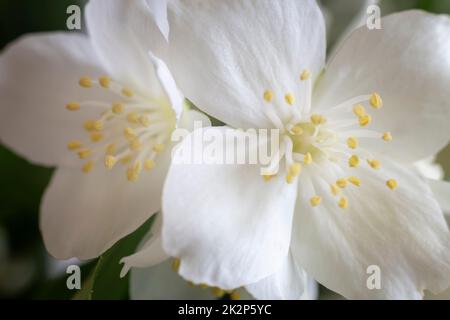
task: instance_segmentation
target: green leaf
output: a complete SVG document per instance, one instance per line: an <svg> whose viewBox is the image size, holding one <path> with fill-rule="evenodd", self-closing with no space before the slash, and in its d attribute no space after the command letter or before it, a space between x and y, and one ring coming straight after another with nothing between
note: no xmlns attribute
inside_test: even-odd
<svg viewBox="0 0 450 320"><path fill-rule="evenodd" d="M148 221L132 234L121 240L99 258L94 269L82 285L82 289L76 293L73 299L78 300L109 300L128 299L129 278L129 274L123 278L120 278L120 273L122 266L119 262L124 257L134 253L139 243L149 229L153 221L151 217Z"/></svg>

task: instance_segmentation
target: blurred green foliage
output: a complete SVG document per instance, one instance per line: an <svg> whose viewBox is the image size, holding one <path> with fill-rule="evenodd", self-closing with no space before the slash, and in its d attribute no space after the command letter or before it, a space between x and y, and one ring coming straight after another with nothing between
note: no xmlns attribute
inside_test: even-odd
<svg viewBox="0 0 450 320"><path fill-rule="evenodd" d="M24 259L32 265L33 275L29 283L19 290L6 292L2 290L2 285L0 277L0 298L34 298L67 299L72 298L73 292L66 290L65 274L55 279L48 279L46 271L47 255L42 243L38 225L38 215L40 200L53 170L33 165L0 145L0 175L1 179L0 188L0 231L4 231L8 244L7 260ZM76 4L81 4L85 1L67 0L0 0L0 48L4 47L10 41L25 33L55 30L64 30L67 16L66 10L69 5ZM149 221L135 233L121 241L107 252L99 261L93 261L84 265L81 270L85 280L84 287L88 291L80 291L75 298L113 299L127 298L128 284L127 278L120 280L118 276L120 271L119 259L123 256L132 253L137 244L149 226ZM417 8L439 13L450 13L450 0L382 0L381 5L383 14L396 11ZM446 148L437 159L444 165L446 172L450 174L450 148ZM332 1L336 4L336 0L322 0L325 4ZM0 257L0 264L9 263ZM338 0L343 6L346 0Z"/></svg>

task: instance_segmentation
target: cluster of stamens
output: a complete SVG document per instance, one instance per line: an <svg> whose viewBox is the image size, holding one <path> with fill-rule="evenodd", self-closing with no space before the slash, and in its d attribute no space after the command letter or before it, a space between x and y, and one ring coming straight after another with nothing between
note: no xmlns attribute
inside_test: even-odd
<svg viewBox="0 0 450 320"><path fill-rule="evenodd" d="M379 133L366 128L372 123L372 117L367 111L365 106L370 106L374 111L383 108L383 102L381 96L377 93L359 96L324 111L330 118L330 122L323 114L311 112L311 98L312 86L311 73L306 69L300 75L302 95L299 103L300 107L296 108L296 98L293 93L285 93L283 101L284 105L273 108L266 108L264 112L275 128L279 129L281 133L280 149L264 172L263 177L265 181L269 181L277 174L274 169L278 170L278 164L284 157L285 161L286 183L293 183L301 175L303 167L320 164L325 162L334 163L345 161L347 167L356 168L364 164L361 159L365 158L365 163L372 169L377 170L381 169L381 162L371 156L369 152L361 147L358 137L382 139L387 142L393 140L390 132ZM328 181L332 195L338 197L337 204L342 209L348 208L349 204L348 198L343 193L344 189L350 184L356 187L361 186L361 179L355 176L339 178L335 181ZM266 90L263 94L263 100L268 104L273 105L275 101L275 94L270 90ZM310 205L315 207L321 204L323 199L318 195L313 195L310 199ZM333 113L348 114L357 119L334 120ZM388 179L385 183L388 188L394 189L399 185L395 179Z"/></svg>
<svg viewBox="0 0 450 320"><path fill-rule="evenodd" d="M69 150L76 152L79 158L85 161L81 169L85 173L92 171L97 161L102 161L106 169L111 170L118 164L127 165L126 176L129 181L136 181L143 170L150 170L155 167L157 155L162 152L171 132L175 125L175 117L169 105L165 105L163 101L153 101L141 96L129 88L121 86L105 75L97 80L86 77L80 78L79 85L86 89L100 88L104 90L108 90L114 95L118 97L117 101L111 102L95 101L71 102L66 105L66 109L73 112L77 112L84 108L96 108L99 112L99 119L88 119L84 122L83 126L88 135L88 142L77 140L70 141L67 146Z"/></svg>

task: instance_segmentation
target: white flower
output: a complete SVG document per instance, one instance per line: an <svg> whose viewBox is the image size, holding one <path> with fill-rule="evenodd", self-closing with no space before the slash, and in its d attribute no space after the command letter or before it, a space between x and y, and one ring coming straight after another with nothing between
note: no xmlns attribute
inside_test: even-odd
<svg viewBox="0 0 450 320"><path fill-rule="evenodd" d="M280 164L285 167L267 183L263 180L256 165L171 165L164 189L162 237L164 249L172 256L181 258L180 274L191 281L229 289L244 286L257 298L300 298L306 280L303 270L322 284L348 298L421 298L425 288L438 293L448 287L450 275L450 236L441 210L429 187L412 168L413 162L434 154L448 142L450 59L450 18L413 11L393 15L382 19L383 30L369 31L365 26L354 31L320 77L325 64L325 37L323 17L315 1L195 1L177 0L168 3L169 46L155 53L165 60L184 94L198 107L233 128L279 128L283 130ZM367 267L377 265L381 270L381 289L369 290L367 286Z"/></svg>
<svg viewBox="0 0 450 320"><path fill-rule="evenodd" d="M166 42L151 19L164 21L165 8L160 1L97 1L87 4L86 15L89 37L76 33L53 33L25 36L7 47L0 57L0 135L2 142L34 163L58 167L46 192L42 203L40 224L46 246L50 253L60 259L75 257L86 259L96 257L120 239L133 231L160 209L162 186L170 160L170 135L181 115L183 98L176 88L166 66L149 52L150 43L154 44ZM204 119L198 112L191 111L183 113L188 117ZM159 23L163 31L165 24Z"/></svg>

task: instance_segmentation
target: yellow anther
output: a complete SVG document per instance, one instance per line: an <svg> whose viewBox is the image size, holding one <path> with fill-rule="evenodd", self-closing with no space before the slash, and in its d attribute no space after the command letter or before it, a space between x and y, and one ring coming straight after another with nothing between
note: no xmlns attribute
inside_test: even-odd
<svg viewBox="0 0 450 320"><path fill-rule="evenodd" d="M209 286L203 283L200 283L198 286L203 289L209 288L207 287Z"/></svg>
<svg viewBox="0 0 450 320"><path fill-rule="evenodd" d="M99 78L99 82L102 87L105 88L109 88L111 81L111 79L107 76L103 76Z"/></svg>
<svg viewBox="0 0 450 320"><path fill-rule="evenodd" d="M359 187L361 184L361 183L360 179L354 176L352 176L348 178L348 181L354 185Z"/></svg>
<svg viewBox="0 0 450 320"><path fill-rule="evenodd" d="M393 189L397 188L398 184L398 182L397 181L393 179L389 179L386 183L386 184L389 188L393 190Z"/></svg>
<svg viewBox="0 0 450 320"><path fill-rule="evenodd" d="M84 126L83 124L85 130L90 131L94 130L94 125L95 121L93 120L88 120L84 122Z"/></svg>
<svg viewBox="0 0 450 320"><path fill-rule="evenodd" d="M77 140L74 140L70 141L67 145L67 147L68 149L73 151L78 149L82 147L82 145L81 141Z"/></svg>
<svg viewBox="0 0 450 320"><path fill-rule="evenodd" d="M293 94L289 93L288 92L285 96L285 100L287 104L292 105L294 105L295 101L295 98Z"/></svg>
<svg viewBox="0 0 450 320"><path fill-rule="evenodd" d="M350 149L356 149L358 147L359 143L357 139L358 138L353 137L349 137L347 140L347 144Z"/></svg>
<svg viewBox="0 0 450 320"><path fill-rule="evenodd" d="M124 129L124 134L125 138L129 140L133 140L137 138L137 134L136 133L133 129L128 127L129 128Z"/></svg>
<svg viewBox="0 0 450 320"><path fill-rule="evenodd" d="M149 117L145 115L141 115L139 118L138 122L142 125L142 126L147 127L150 125L150 121Z"/></svg>
<svg viewBox="0 0 450 320"><path fill-rule="evenodd" d="M366 115L366 112L364 106L360 104L353 106L353 112L357 117L361 117Z"/></svg>
<svg viewBox="0 0 450 320"><path fill-rule="evenodd" d="M109 144L106 148L106 155L114 155L116 153L116 149L117 149L115 144L113 143Z"/></svg>
<svg viewBox="0 0 450 320"><path fill-rule="evenodd" d="M83 149L79 151L78 150L78 154L80 158L80 159L84 159L89 157L92 153L93 152L89 149Z"/></svg>
<svg viewBox="0 0 450 320"><path fill-rule="evenodd" d="M128 112L127 118L128 122L135 124L137 124L139 121L139 117L137 113L135 112L130 112L129 114Z"/></svg>
<svg viewBox="0 0 450 320"><path fill-rule="evenodd" d="M79 81L79 85L84 88L91 88L92 86L92 82L91 78L87 77L81 77Z"/></svg>
<svg viewBox="0 0 450 320"><path fill-rule="evenodd" d="M90 140L93 142L98 142L102 140L103 139L103 135L99 132L93 132L90 136Z"/></svg>
<svg viewBox="0 0 450 320"><path fill-rule="evenodd" d="M266 174L268 175L264 175L262 176L265 182L269 182L274 176L275 175Z"/></svg>
<svg viewBox="0 0 450 320"><path fill-rule="evenodd" d="M117 162L117 158L111 155L107 155L105 158L104 163L106 168L110 170L112 169Z"/></svg>
<svg viewBox="0 0 450 320"><path fill-rule="evenodd" d="M303 130L299 124L296 125L291 128L291 133L295 135L299 135L303 134Z"/></svg>
<svg viewBox="0 0 450 320"><path fill-rule="evenodd" d="M66 105L66 109L70 111L76 111L80 109L80 104L75 102L71 102Z"/></svg>
<svg viewBox="0 0 450 320"><path fill-rule="evenodd" d="M144 162L144 169L146 170L150 170L154 168L156 164L154 161L155 160L150 159L146 159Z"/></svg>
<svg viewBox="0 0 450 320"><path fill-rule="evenodd" d="M83 172L87 174L88 173L91 171L92 171L94 165L93 161L88 161L87 163L83 165L82 170Z"/></svg>
<svg viewBox="0 0 450 320"><path fill-rule="evenodd" d="M142 145L138 138L134 139L129 142L130 146L130 149L133 151L139 151L141 149Z"/></svg>
<svg viewBox="0 0 450 320"><path fill-rule="evenodd" d="M103 122L100 120L96 120L95 122L94 120L92 124L93 130L100 131L103 129Z"/></svg>
<svg viewBox="0 0 450 320"><path fill-rule="evenodd" d="M164 145L162 144L155 144L152 149L155 153L159 153L163 151L164 149Z"/></svg>
<svg viewBox="0 0 450 320"><path fill-rule="evenodd" d="M128 163L134 158L133 155L127 155L120 159L121 164L125 164L124 165Z"/></svg>
<svg viewBox="0 0 450 320"><path fill-rule="evenodd" d="M313 114L310 118L311 122L315 125L319 125L327 123L326 122L326 118L321 115Z"/></svg>
<svg viewBox="0 0 450 320"><path fill-rule="evenodd" d="M376 170L380 169L381 166L381 162L379 160L373 159L375 160L367 160L367 162L372 168Z"/></svg>
<svg viewBox="0 0 450 320"><path fill-rule="evenodd" d="M331 184L330 187L332 194L336 196L337 195L340 193L340 189L337 184Z"/></svg>
<svg viewBox="0 0 450 320"><path fill-rule="evenodd" d="M133 166L129 167L127 170L127 177L128 181L133 182L137 181L139 177L140 171L141 173L142 166L140 161L136 161Z"/></svg>
<svg viewBox="0 0 450 320"><path fill-rule="evenodd" d="M364 127L370 124L372 120L371 116L367 114L362 116L361 115L358 119L359 121L359 125L362 127Z"/></svg>
<svg viewBox="0 0 450 320"><path fill-rule="evenodd" d="M173 258L172 265L172 269L174 272L178 272L181 265L181 260L177 258L175 258L174 260Z"/></svg>
<svg viewBox="0 0 450 320"><path fill-rule="evenodd" d="M294 177L296 177L301 173L302 167L300 163L295 163L291 165L289 169L288 175L290 175Z"/></svg>
<svg viewBox="0 0 450 320"><path fill-rule="evenodd" d="M336 181L336 185L341 188L345 188L348 184L348 181L346 179L342 178L341 178Z"/></svg>
<svg viewBox="0 0 450 320"><path fill-rule="evenodd" d="M223 289L216 287L215 287L211 289L211 291L214 297L219 298L223 297L225 295L225 291Z"/></svg>
<svg viewBox="0 0 450 320"><path fill-rule="evenodd" d="M338 206L343 209L349 208L348 207L348 199L344 196L342 197L341 197L338 203Z"/></svg>
<svg viewBox="0 0 450 320"><path fill-rule="evenodd" d="M349 158L348 162L350 167L357 167L359 165L360 161L358 156L357 155L353 155Z"/></svg>
<svg viewBox="0 0 450 320"><path fill-rule="evenodd" d="M233 290L230 295L230 299L233 300L240 300L240 294L237 290Z"/></svg>
<svg viewBox="0 0 450 320"><path fill-rule="evenodd" d="M123 88L122 90L122 94L126 97L130 98L134 96L134 94L132 90L128 88Z"/></svg>
<svg viewBox="0 0 450 320"><path fill-rule="evenodd" d="M291 184L293 183L295 177L291 175L287 174L289 175L286 175L286 183Z"/></svg>
<svg viewBox="0 0 450 320"><path fill-rule="evenodd" d="M309 70L305 69L301 74L300 76L300 80L304 81L305 80L309 79L311 75L311 72Z"/></svg>
<svg viewBox="0 0 450 320"><path fill-rule="evenodd" d="M266 102L271 102L273 99L273 92L269 90L266 90L264 93L263 97Z"/></svg>
<svg viewBox="0 0 450 320"><path fill-rule="evenodd" d="M113 103L112 107L112 111L113 113L118 115L119 114L123 113L125 108L123 104L119 103Z"/></svg>
<svg viewBox="0 0 450 320"><path fill-rule="evenodd" d="M322 198L319 196L315 196L311 198L310 201L311 206L316 207L314 206L318 206L322 201Z"/></svg>
<svg viewBox="0 0 450 320"><path fill-rule="evenodd" d="M373 93L371 96L369 101L371 106L375 109L379 109L383 106L383 102L381 96L377 93Z"/></svg>
<svg viewBox="0 0 450 320"><path fill-rule="evenodd" d="M393 139L391 133L389 132L384 132L386 133L383 133L382 138L384 141L388 141L387 142L392 140Z"/></svg>
<svg viewBox="0 0 450 320"><path fill-rule="evenodd" d="M312 157L311 153L307 152L304 157L304 161L303 159L305 165L307 165L311 164L313 160Z"/></svg>

